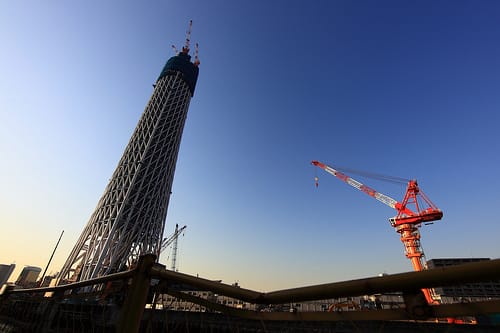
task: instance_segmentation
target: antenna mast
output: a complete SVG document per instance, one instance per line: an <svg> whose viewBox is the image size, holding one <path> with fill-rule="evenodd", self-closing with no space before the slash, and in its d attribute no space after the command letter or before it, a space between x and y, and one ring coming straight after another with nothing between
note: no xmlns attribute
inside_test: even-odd
<svg viewBox="0 0 500 333"><path fill-rule="evenodd" d="M64 233L64 230L62 230L62 231L54 249L47 264L43 273L41 277L39 283L39 287L43 282L43 280L51 262L58 246L62 237Z"/></svg>

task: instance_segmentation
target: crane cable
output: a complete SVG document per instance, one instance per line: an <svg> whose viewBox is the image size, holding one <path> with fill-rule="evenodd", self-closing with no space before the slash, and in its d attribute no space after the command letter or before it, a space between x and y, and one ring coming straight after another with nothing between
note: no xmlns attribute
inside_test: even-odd
<svg viewBox="0 0 500 333"><path fill-rule="evenodd" d="M314 176L315 184L316 189L319 185L319 179L317 173L317 168L314 168L315 178Z"/></svg>
<svg viewBox="0 0 500 333"><path fill-rule="evenodd" d="M333 168L339 171L348 173L349 174L356 174L365 177L378 180L389 182L397 184L407 184L409 181L409 179L402 178L400 177L390 176L381 174L358 170L350 168L341 167L332 165Z"/></svg>

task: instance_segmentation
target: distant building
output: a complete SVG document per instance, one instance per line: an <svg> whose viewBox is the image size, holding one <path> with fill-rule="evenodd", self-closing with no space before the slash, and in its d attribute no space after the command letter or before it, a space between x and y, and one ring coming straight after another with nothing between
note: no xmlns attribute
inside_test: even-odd
<svg viewBox="0 0 500 333"><path fill-rule="evenodd" d="M183 291L187 298L192 297L227 307L262 312L309 312L313 311L320 312L333 311L337 312L342 311L369 310L403 308L404 304L401 293L382 295L368 295L352 297L343 297L332 299L328 299L293 303L275 304L271 305L255 304L236 299L209 291L192 290L186 287ZM155 304L149 304L146 306L150 308L154 306L157 309L164 309L176 311L181 311L202 312L209 311L204 306L166 294L160 293L156 295ZM235 287L240 287L236 281L232 286ZM176 286L183 290L182 286ZM218 283L222 280L216 280Z"/></svg>
<svg viewBox="0 0 500 333"><path fill-rule="evenodd" d="M447 303L461 301L472 301L489 299L494 298L500 298L500 281L485 281L487 282L482 282L459 285L434 288L435 293L439 295L444 303ZM438 259L434 259L427 261L428 268L430 269L464 264L474 262L487 261L491 258L440 258Z"/></svg>
<svg viewBox="0 0 500 333"><path fill-rule="evenodd" d="M15 283L18 286L26 288L30 288L35 286L38 277L41 271L41 268L33 266L25 266L19 276Z"/></svg>
<svg viewBox="0 0 500 333"><path fill-rule="evenodd" d="M209 301L210 302L219 304L230 307L249 310L255 310L255 305L250 303L239 300L226 296L216 294L210 291L185 291L185 293L191 296ZM167 294L159 294L156 299L156 308L173 310L176 311L183 311L204 312L207 310L203 306L186 301Z"/></svg>
<svg viewBox="0 0 500 333"><path fill-rule="evenodd" d="M0 287L7 282L15 268L15 264L9 264L11 265L4 264L0 264Z"/></svg>
<svg viewBox="0 0 500 333"><path fill-rule="evenodd" d="M40 284L40 287L49 287L52 281L56 279L57 273L53 275L48 275L44 277Z"/></svg>

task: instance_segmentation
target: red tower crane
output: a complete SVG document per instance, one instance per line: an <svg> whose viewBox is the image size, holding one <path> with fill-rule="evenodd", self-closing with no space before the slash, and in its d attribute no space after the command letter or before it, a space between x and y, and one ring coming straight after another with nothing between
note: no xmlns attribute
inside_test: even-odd
<svg viewBox="0 0 500 333"><path fill-rule="evenodd" d="M420 243L420 237L419 228L422 223L429 223L442 219L443 213L419 188L416 180L409 180L404 198L400 202L369 187L361 183L332 167L318 161L312 161L311 163L343 181L394 209L397 211L397 215L389 219L392 227L399 233L405 249L406 257L411 260L414 270L419 271L426 269L425 258L423 250ZM424 296L429 304L436 303L429 289L423 289ZM318 185L316 177L316 186Z"/></svg>

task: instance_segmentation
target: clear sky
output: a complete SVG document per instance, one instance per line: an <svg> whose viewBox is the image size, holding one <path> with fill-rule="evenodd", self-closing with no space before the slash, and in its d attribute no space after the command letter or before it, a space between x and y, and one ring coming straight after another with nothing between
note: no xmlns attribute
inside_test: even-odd
<svg viewBox="0 0 500 333"><path fill-rule="evenodd" d="M396 212L309 164L314 159L336 165L419 180L420 187L445 213L442 221L422 228L422 242L427 258L452 257L500 257L499 193L500 135L500 3L496 1L118 1L49 1L0 1L0 263L17 263L14 279L25 264L45 267L61 231L66 230L49 271L58 272L94 209L151 94L153 85L167 59L173 55L171 44L182 47L189 19L193 20L192 40L200 44L200 74L184 131L166 224L166 237L173 232L175 223L189 226L179 241L178 266L180 271L264 291L407 271L412 269L398 236L386 220ZM359 178L367 184L401 201L405 188ZM315 173L321 178L319 188L314 187ZM160 260L170 266L166 251Z"/></svg>

